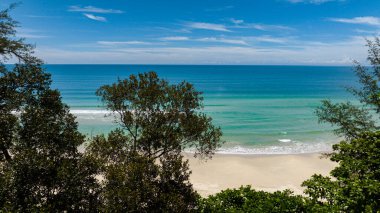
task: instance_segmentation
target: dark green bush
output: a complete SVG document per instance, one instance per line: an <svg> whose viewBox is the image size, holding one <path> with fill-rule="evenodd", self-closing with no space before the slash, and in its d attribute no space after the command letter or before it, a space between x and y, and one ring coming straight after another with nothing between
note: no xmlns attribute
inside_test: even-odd
<svg viewBox="0 0 380 213"><path fill-rule="evenodd" d="M331 171L331 176L335 178L325 177L321 175L316 175L302 184L308 188L304 192L308 194L316 205L323 206L330 208L334 208L344 212L380 212L380 132L368 133L361 134L358 138L348 142L344 141L333 146L335 152L331 154L331 160L340 164Z"/></svg>
<svg viewBox="0 0 380 213"><path fill-rule="evenodd" d="M307 199L299 195L295 195L289 190L281 191L277 191L273 193L266 192L262 191L257 191L253 189L249 186L242 187L238 189L228 189L216 194L217 195L212 195L207 198L201 198L199 201L199 212L307 212L310 208L308 199Z"/></svg>

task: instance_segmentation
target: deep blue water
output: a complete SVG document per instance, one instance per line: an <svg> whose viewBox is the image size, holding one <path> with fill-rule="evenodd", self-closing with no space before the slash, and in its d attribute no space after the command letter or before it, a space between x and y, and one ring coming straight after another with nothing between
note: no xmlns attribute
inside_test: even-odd
<svg viewBox="0 0 380 213"><path fill-rule="evenodd" d="M71 108L73 113L77 115L81 131L91 136L100 133L106 133L116 127L111 118L105 118L101 102L95 95L96 89L103 85L113 83L119 78L125 78L132 74L149 71L156 71L160 77L166 79L172 83L176 83L185 80L194 84L198 90L204 92L205 112L213 118L216 125L221 126L224 133L224 138L227 142L220 152L239 153L295 153L325 151L339 139L331 133L331 126L318 124L314 111L322 99L330 99L334 101L341 101L351 98L344 87L355 85L355 77L351 67L322 67L300 66L199 66L177 65L46 65L47 71L52 73L53 86L61 91L64 100Z"/></svg>

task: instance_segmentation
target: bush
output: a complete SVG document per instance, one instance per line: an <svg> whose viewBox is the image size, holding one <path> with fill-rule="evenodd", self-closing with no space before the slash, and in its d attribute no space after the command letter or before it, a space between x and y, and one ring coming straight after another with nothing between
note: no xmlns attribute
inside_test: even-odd
<svg viewBox="0 0 380 213"><path fill-rule="evenodd" d="M325 177L320 175L316 175L302 184L308 188L304 192L308 194L316 205L322 206L346 212L376 212L380 211L380 132L369 133L362 133L359 138L348 142L344 141L333 146L335 152L331 154L331 160L340 164L331 171L331 176L335 178Z"/></svg>
<svg viewBox="0 0 380 213"><path fill-rule="evenodd" d="M289 190L281 191L277 191L273 193L266 192L262 191L257 191L253 189L249 186L242 187L238 189L228 189L216 194L217 195L212 195L207 198L203 198L199 199L199 212L305 212L309 209L308 205L309 203L307 199L299 195L295 195Z"/></svg>

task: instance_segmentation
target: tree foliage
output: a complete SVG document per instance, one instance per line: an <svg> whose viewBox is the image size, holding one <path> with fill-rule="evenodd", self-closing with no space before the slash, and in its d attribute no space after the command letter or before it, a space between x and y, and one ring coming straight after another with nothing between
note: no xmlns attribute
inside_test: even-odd
<svg viewBox="0 0 380 213"><path fill-rule="evenodd" d="M33 47L22 40L15 37L16 33L17 22L10 17L9 12L14 6L0 12L0 148L0 210L7 212L32 212L71 211L81 212L93 210L97 205L98 186L94 175L98 171L93 162L86 158L78 151L78 147L84 143L84 136L78 132L78 126L73 115L69 113L69 109L61 100L60 93L50 88L51 82L50 75L44 71L41 60L33 56ZM18 62L10 67L3 64L12 58Z"/></svg>
<svg viewBox="0 0 380 213"><path fill-rule="evenodd" d="M336 209L336 211L351 212L380 212L380 132L369 133L362 133L358 138L348 142L344 141L333 146L335 152L331 154L331 160L337 162L338 166L330 172L333 178L320 175L316 175L302 184L308 188L304 192L311 197L315 204L330 209Z"/></svg>
<svg viewBox="0 0 380 213"><path fill-rule="evenodd" d="M287 190L283 191L279 191L272 193L261 191L257 191L253 189L249 186L243 187L243 186L238 189L228 189L216 194L217 195L212 195L207 198L203 198L199 200L199 212L260 212L309 212L310 208L308 205L308 200L300 195L294 195L291 191Z"/></svg>
<svg viewBox="0 0 380 213"><path fill-rule="evenodd" d="M39 64L43 62L33 55L33 46L24 42L24 39L16 37L16 29L18 26L18 22L13 19L10 15L10 11L15 8L18 4L12 4L9 8L0 11L0 54L2 58L2 61L6 61L15 56L19 62L26 62L29 64Z"/></svg>
<svg viewBox="0 0 380 213"><path fill-rule="evenodd" d="M186 148L194 148L195 154L204 157L211 157L216 148L221 145L220 138L222 134L221 130L212 124L212 119L200 111L203 108L202 103L203 99L200 92L196 91L192 84L184 82L174 85L169 84L166 80L160 79L154 71L137 75L131 75L128 79L120 80L115 84L102 86L97 92L108 109L115 113L117 121L127 133L130 139L128 143L130 148L150 158L158 158L163 155L173 152L183 151Z"/></svg>
<svg viewBox="0 0 380 213"><path fill-rule="evenodd" d="M187 160L183 159L182 152L186 148L193 148L197 156L210 157L220 144L221 129L213 126L210 118L201 112L203 99L191 84L184 82L174 85L158 78L157 74L153 72L138 75L109 86L104 86L97 91L109 109L115 112L122 129L113 130L107 137L102 135L94 137L84 153L79 152L78 148L84 144L85 138L78 130L78 126L67 105L63 104L59 92L50 88L52 79L45 71L41 60L33 56L33 47L16 37L17 22L12 19L9 13L14 6L0 12L0 125L0 211L23 212L95 212L99 211L124 212L187 212L195 210L198 196L189 181L190 173ZM9 61L17 61L11 66L4 64Z"/></svg>
<svg viewBox="0 0 380 213"><path fill-rule="evenodd" d="M368 52L368 60L372 67L361 66L358 62L355 62L355 70L360 86L359 88L350 87L348 90L359 99L363 106L354 105L349 102L343 103L333 103L329 101L323 101L321 107L317 110L317 114L321 122L326 122L339 127L334 131L339 135L345 136L346 140L339 143L333 146L333 153L328 155L331 160L337 162L338 166L330 172L331 177L327 177L320 175L313 175L311 179L307 180L303 184L306 188L305 192L312 200L315 205L327 211L342 212L375 212L380 211L380 135L378 123L378 116L380 112L380 89L379 85L380 75L380 39L376 37L373 41L367 40Z"/></svg>
<svg viewBox="0 0 380 213"><path fill-rule="evenodd" d="M379 84L380 78L380 42L379 38L376 38L372 41L367 39L368 55L367 59L371 66L371 67L364 66L355 60L355 65L354 70L358 78L359 88L349 87L348 91L352 93L364 105L360 106L355 105L350 102L342 103L334 103L329 100L323 101L321 106L315 111L318 117L320 122L326 122L339 128L334 131L341 136L345 136L348 140L356 138L363 132L368 131L375 131L380 129L376 121L380 118L376 116L380 113L380 88Z"/></svg>
<svg viewBox="0 0 380 213"><path fill-rule="evenodd" d="M216 148L221 144L221 129L212 125L211 118L201 112L203 99L191 84L184 82L174 85L159 78L156 73L150 72L137 75L131 75L128 79L120 80L116 84L102 86L97 92L110 111L114 112L116 121L120 124L121 128L111 132L108 137L98 136L93 139L87 150L87 154L97 161L101 167L100 175L104 178L102 185L102 196L104 209L115 211L140 212L164 211L175 212L188 212L196 209L196 201L198 196L194 191L189 181L190 172L188 166L188 161L183 160L182 152L187 148L194 148L196 156L211 157Z"/></svg>
<svg viewBox="0 0 380 213"><path fill-rule="evenodd" d="M102 207L102 211L119 212L188 212L195 208L197 196L188 180L190 173L188 169L187 161L183 161L181 155L176 155L162 156L158 159L152 159L138 153L130 151L125 145L125 134L120 130L115 130L110 133L107 138L100 136L95 137L88 149L88 153L101 165L100 175L103 176L101 197Z"/></svg>

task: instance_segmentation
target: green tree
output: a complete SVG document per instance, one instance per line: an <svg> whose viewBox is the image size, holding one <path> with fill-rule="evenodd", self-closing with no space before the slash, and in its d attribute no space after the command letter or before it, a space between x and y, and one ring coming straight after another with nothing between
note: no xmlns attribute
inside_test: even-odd
<svg viewBox="0 0 380 213"><path fill-rule="evenodd" d="M100 175L104 178L103 183L103 188L101 196L103 205L101 210L115 212L188 212L195 208L196 204L197 194L193 191L192 186L188 180L190 173L188 170L187 161L182 161L182 155L177 155L163 156L156 160L147 158L146 156L131 151L124 144L128 142L124 133L119 129L111 132L107 138L100 136L95 137L89 148L88 152L102 167Z"/></svg>
<svg viewBox="0 0 380 213"><path fill-rule="evenodd" d="M380 40L376 37L373 41L367 40L368 52L368 60L372 67L361 66L358 62L355 62L355 72L358 77L360 86L359 88L347 88L351 93L358 98L362 105L360 107L349 102L343 103L334 103L326 100L322 102L322 106L317 109L317 114L320 121L330 123L338 127L335 131L338 135L345 136L346 140L339 143L333 146L333 152L327 155L331 160L338 163L337 167L331 171L331 177L327 177L320 175L313 175L311 179L307 180L303 184L306 188L305 193L311 198L314 205L319 207L327 211L342 212L375 212L380 211L380 142L378 138L380 136L378 122L378 116L380 112L380 89L379 85L380 75Z"/></svg>
<svg viewBox="0 0 380 213"><path fill-rule="evenodd" d="M0 11L0 95L0 126L2 127L0 131L0 147L2 154L1 158L5 158L5 160L11 160L10 147L14 138L17 125L17 116L12 112L21 110L23 106L28 103L35 102L35 97L43 91L49 89L50 81L50 74L44 73L41 67L42 61L32 56L33 52L32 46L24 43L22 39L15 39L16 33L17 22L12 19L9 14L9 11L17 5L13 5L8 9ZM4 65L10 58L16 58L20 63L16 64L11 70Z"/></svg>
<svg viewBox="0 0 380 213"><path fill-rule="evenodd" d="M372 41L367 39L368 53L368 61L372 67L362 66L356 60L354 70L358 78L359 86L358 88L350 87L348 89L362 104L362 106L358 106L350 102L342 103L334 103L328 100L324 100L321 106L315 111L318 117L320 122L326 122L338 127L334 132L341 136L345 136L348 140L356 138L363 132L379 130L379 127L376 122L379 117L377 117L380 112L380 89L379 85L380 75L380 42L379 38L376 38Z"/></svg>
<svg viewBox="0 0 380 213"><path fill-rule="evenodd" d="M309 207L307 199L299 195L294 195L291 191L287 190L283 191L284 192L279 191L272 193L261 191L256 191L249 186L243 187L243 186L238 189L228 189L216 194L217 195L212 195L207 198L203 198L199 199L199 212L205 212L203 213L213 212L256 212L260 213L265 212L310 212L311 208Z"/></svg>
<svg viewBox="0 0 380 213"><path fill-rule="evenodd" d="M21 212L88 211L95 210L98 200L98 185L94 176L97 172L97 168L91 160L83 157L83 154L78 151L78 147L84 143L84 136L77 131L78 126L73 115L69 113L69 108L62 103L59 92L50 88L51 81L50 76L44 71L41 60L33 56L33 47L16 38L16 32L17 22L10 17L9 12L14 6L0 12L0 149L1 153L0 158L0 209L7 212ZM10 67L3 64L12 59L18 62Z"/></svg>
<svg viewBox="0 0 380 213"><path fill-rule="evenodd" d="M101 165L101 175L104 179L102 197L106 209L112 209L112 211L173 212L187 212L195 209L197 196L189 181L190 172L188 166L188 162L183 160L182 152L187 148L194 150L196 156L206 158L211 157L215 150L221 143L221 130L212 125L211 118L201 112L202 106L202 98L191 84L184 82L175 85L171 85L166 81L158 78L157 74L153 72L136 75L131 75L128 79L120 80L114 84L101 87L97 92L110 111L114 112L116 122L120 124L122 128L111 132L108 137L102 136L95 137L87 150L87 154Z"/></svg>
<svg viewBox="0 0 380 213"><path fill-rule="evenodd" d="M333 146L334 151L331 155L331 160L338 163L337 167L331 171L331 175L334 179L320 175L316 175L302 184L308 188L304 192L311 197L316 205L324 206L328 209L334 209L338 212L380 212L380 132L369 133L363 133L356 138L348 142L344 141Z"/></svg>
<svg viewBox="0 0 380 213"><path fill-rule="evenodd" d="M149 158L157 158L163 155L182 151L186 148L194 148L195 156L207 157L211 157L217 147L221 145L220 138L222 134L220 129L212 125L212 119L200 111L203 107L202 103L203 99L200 92L196 91L193 85L186 82L182 82L176 85L172 85L168 82L159 78L155 72L149 72L137 75L131 75L129 79L121 80L111 85L102 86L97 92L108 109L114 112L116 120L127 133L130 139L129 144L131 150L143 154Z"/></svg>

